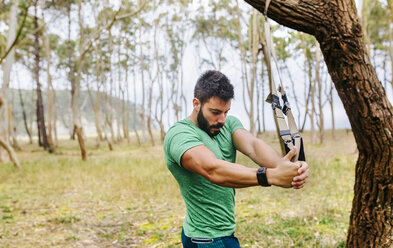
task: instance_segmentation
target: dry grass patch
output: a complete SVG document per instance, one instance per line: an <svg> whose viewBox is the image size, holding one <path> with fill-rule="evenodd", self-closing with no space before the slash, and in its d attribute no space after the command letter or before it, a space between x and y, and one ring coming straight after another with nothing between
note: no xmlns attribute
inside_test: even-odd
<svg viewBox="0 0 393 248"><path fill-rule="evenodd" d="M96 147L94 140L88 140L89 158L87 162L80 161L77 142L63 141L55 154L48 154L34 147L26 144L18 155L22 163L23 171L17 171L9 164L1 164L0 171L0 247L180 247L180 232L185 213L185 208L177 184L165 166L162 147L138 147L124 143L116 146L114 151L109 152L106 146ZM310 181L303 190L286 190L274 187L267 189L257 187L237 190L236 201L237 234L243 247L341 247L345 242L351 204L356 150L352 136L343 131L338 133L335 140L328 138L325 145L311 145L306 143L307 157L311 170ZM278 147L278 142L272 133L262 136L268 143ZM255 166L250 160L239 154L238 162L251 166ZM309 142L307 133L304 141Z"/></svg>

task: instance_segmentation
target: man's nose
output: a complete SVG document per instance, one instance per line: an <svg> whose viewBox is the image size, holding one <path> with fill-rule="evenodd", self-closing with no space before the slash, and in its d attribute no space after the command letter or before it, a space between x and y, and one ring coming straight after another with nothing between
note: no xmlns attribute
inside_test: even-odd
<svg viewBox="0 0 393 248"><path fill-rule="evenodd" d="M220 114L218 121L220 124L225 124L225 120L226 116L225 113L221 113L223 114Z"/></svg>

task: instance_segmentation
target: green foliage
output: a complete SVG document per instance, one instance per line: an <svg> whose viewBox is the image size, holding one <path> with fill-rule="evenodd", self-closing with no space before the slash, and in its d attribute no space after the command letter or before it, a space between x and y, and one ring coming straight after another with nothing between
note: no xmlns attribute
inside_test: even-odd
<svg viewBox="0 0 393 248"><path fill-rule="evenodd" d="M367 27L364 27L367 29L368 37L373 45L374 44L376 49L382 50L386 50L387 48L386 44L384 44L388 39L388 34L389 22L388 11L387 6L383 4L379 1L370 1L369 4L370 5L368 11L368 16Z"/></svg>

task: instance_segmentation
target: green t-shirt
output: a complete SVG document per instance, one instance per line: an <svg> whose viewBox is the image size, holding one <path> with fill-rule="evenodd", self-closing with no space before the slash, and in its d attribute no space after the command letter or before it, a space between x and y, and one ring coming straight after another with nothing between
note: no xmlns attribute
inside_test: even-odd
<svg viewBox="0 0 393 248"><path fill-rule="evenodd" d="M227 115L225 124L221 129L219 134L214 137L210 137L206 132L197 127L187 118L174 124L168 131L165 138L164 145L165 158L167 166L179 184L180 190L186 205L187 213L183 227L186 236L197 238L213 238L227 236L233 234L235 230L235 219L234 215L235 199L235 189L223 187L212 183L200 175L189 171L181 166L181 158L184 153L191 148L201 145L205 146L214 153L217 158L234 163L236 160L236 151L232 139L232 135L236 129L243 128L240 121L235 117Z"/></svg>

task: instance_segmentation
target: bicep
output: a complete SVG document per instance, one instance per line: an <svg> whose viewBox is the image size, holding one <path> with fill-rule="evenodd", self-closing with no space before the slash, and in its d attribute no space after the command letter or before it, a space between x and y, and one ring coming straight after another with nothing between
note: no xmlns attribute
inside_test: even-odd
<svg viewBox="0 0 393 248"><path fill-rule="evenodd" d="M251 133L244 129L237 129L232 135L232 137L235 148L244 154L248 156L250 156L253 154L255 154L254 143L256 139Z"/></svg>
<svg viewBox="0 0 393 248"><path fill-rule="evenodd" d="M182 167L190 171L201 175L205 177L209 175L211 171L215 169L216 165L216 161L219 160L215 157L214 153L209 150L206 146L200 145L190 149L185 152L184 153L181 158L181 163Z"/></svg>

